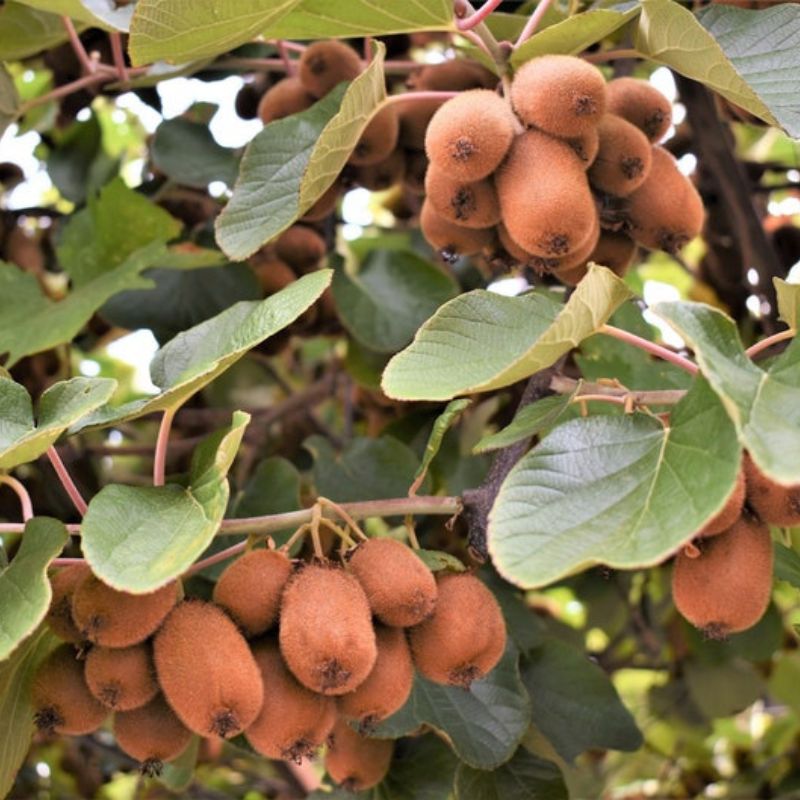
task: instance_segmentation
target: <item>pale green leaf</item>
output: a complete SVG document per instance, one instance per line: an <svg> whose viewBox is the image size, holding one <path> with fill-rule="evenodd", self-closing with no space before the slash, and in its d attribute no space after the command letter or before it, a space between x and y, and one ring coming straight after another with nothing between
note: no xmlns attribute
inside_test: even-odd
<svg viewBox="0 0 800 800"><path fill-rule="evenodd" d="M774 561L774 574L776 579L785 581L797 588L800 588L800 555L792 549L775 542L774 547L775 560Z"/></svg>
<svg viewBox="0 0 800 800"><path fill-rule="evenodd" d="M101 16L95 14L91 7L98 8L104 6L104 16L112 16L113 3L104 0L58 0L18 0L18 2L35 9L60 16L66 16L83 24L110 30L118 29L115 25L107 23ZM123 18L130 15L132 9L123 7L119 11L117 19Z"/></svg>
<svg viewBox="0 0 800 800"><path fill-rule="evenodd" d="M0 8L0 60L8 61L21 59L56 46L67 39L67 34L61 19L56 15L34 9L13 0L8 0Z"/></svg>
<svg viewBox="0 0 800 800"><path fill-rule="evenodd" d="M445 434L463 412L471 404L469 399L458 399L450 402L436 419L425 447L420 465L415 475L415 482L422 481L441 446Z"/></svg>
<svg viewBox="0 0 800 800"><path fill-rule="evenodd" d="M413 551L425 564L431 572L436 572L446 570L454 572L463 572L466 568L462 562L457 557L443 551L435 550L420 549Z"/></svg>
<svg viewBox="0 0 800 800"><path fill-rule="evenodd" d="M779 278L774 278L773 281L776 289L778 308L780 319L784 321L792 330L797 330L800 325L800 284L794 283L789 283Z"/></svg>
<svg viewBox="0 0 800 800"><path fill-rule="evenodd" d="M455 789L457 800L539 800L568 800L569 796L560 770L555 764L532 754L523 748L519 748L512 759L495 770L489 771L478 770L464 764L460 764L456 774Z"/></svg>
<svg viewBox="0 0 800 800"><path fill-rule="evenodd" d="M0 137L6 129L16 118L19 108L19 98L12 78L4 65L0 62Z"/></svg>

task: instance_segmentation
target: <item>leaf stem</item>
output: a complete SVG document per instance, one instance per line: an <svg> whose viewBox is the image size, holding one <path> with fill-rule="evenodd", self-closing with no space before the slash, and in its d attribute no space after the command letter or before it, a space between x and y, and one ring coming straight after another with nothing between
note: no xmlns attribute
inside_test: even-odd
<svg viewBox="0 0 800 800"><path fill-rule="evenodd" d="M81 89L106 82L109 78L104 74L98 73L90 74L71 82L58 87L42 95L35 97L20 105L17 114L17 118L24 116L27 112L34 108L47 103L53 100L59 99Z"/></svg>
<svg viewBox="0 0 800 800"><path fill-rule="evenodd" d="M456 0L455 7L456 26L460 34L474 43L486 52L489 57L495 62L501 75L506 71L507 61L507 54L487 26L483 20L500 4L492 0L487 0L478 12L474 9L468 0ZM476 16L480 17L477 22L465 28L460 27L461 20L469 13L468 20Z"/></svg>
<svg viewBox="0 0 800 800"><path fill-rule="evenodd" d="M124 84L128 82L128 74L123 51L121 37L118 32L111 32L109 36L114 64L120 81Z"/></svg>
<svg viewBox="0 0 800 800"><path fill-rule="evenodd" d="M48 567L63 567L86 563L85 559L81 558L71 558L68 557L64 558L58 558L54 559L49 563Z"/></svg>
<svg viewBox="0 0 800 800"><path fill-rule="evenodd" d="M183 577L188 577L198 573L208 567L226 560L242 552L246 549L248 542L243 541L223 550L195 563L183 573Z"/></svg>
<svg viewBox="0 0 800 800"><path fill-rule="evenodd" d="M165 481L165 465L171 427L177 409L173 407L165 409L163 414L156 442L153 470L153 486L163 486Z"/></svg>
<svg viewBox="0 0 800 800"><path fill-rule="evenodd" d="M540 1L526 23L514 45L515 49L519 47L528 39L533 35L547 11L552 4L552 0L540 0Z"/></svg>
<svg viewBox="0 0 800 800"><path fill-rule="evenodd" d="M486 20L492 12L501 5L502 0L486 0L478 10L474 11L468 16L459 17L459 9L463 9L465 14L467 9L466 4L456 2L456 17L455 21L457 29L461 32L471 30Z"/></svg>
<svg viewBox="0 0 800 800"><path fill-rule="evenodd" d="M694 376L698 371L698 366L686 358L662 346L624 330L605 324L600 327L598 332L612 337L627 343L669 362L683 369Z"/></svg>
<svg viewBox="0 0 800 800"><path fill-rule="evenodd" d="M760 353L775 344L795 337L796 331L790 328L774 334L756 343L746 350L746 355L752 359Z"/></svg>
<svg viewBox="0 0 800 800"><path fill-rule="evenodd" d="M95 73L98 66L97 62L91 59L87 53L83 44L80 39L78 34L70 17L65 15L61 17L62 24L67 33L71 47L86 73L91 74Z"/></svg>
<svg viewBox="0 0 800 800"><path fill-rule="evenodd" d="M21 515L24 522L26 522L34 516L30 495L24 485L18 480L12 476L7 474L0 474L0 485L5 484L16 494L19 500L21 508Z"/></svg>
<svg viewBox="0 0 800 800"><path fill-rule="evenodd" d="M287 47L287 43L283 40L278 40L277 46L281 61L285 69L288 76L294 75L295 73L296 66L289 55L289 51Z"/></svg>
<svg viewBox="0 0 800 800"><path fill-rule="evenodd" d="M47 455L63 487L81 516L85 515L88 507L80 492L75 484L59 454L54 446L50 446L47 451Z"/></svg>
<svg viewBox="0 0 800 800"><path fill-rule="evenodd" d="M19 534L24 532L25 528L25 524L21 523L0 523L0 534ZM80 524L74 523L65 524L67 530L70 535L80 535Z"/></svg>

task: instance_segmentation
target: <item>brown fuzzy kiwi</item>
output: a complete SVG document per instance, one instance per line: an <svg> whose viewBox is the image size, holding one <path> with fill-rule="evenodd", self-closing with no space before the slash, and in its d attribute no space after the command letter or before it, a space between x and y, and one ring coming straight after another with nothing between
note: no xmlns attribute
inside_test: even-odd
<svg viewBox="0 0 800 800"><path fill-rule="evenodd" d="M371 119L350 156L349 163L356 165L367 165L376 164L387 158L395 148L398 141L400 125L398 113L395 105L388 105L383 108Z"/></svg>
<svg viewBox="0 0 800 800"><path fill-rule="evenodd" d="M365 594L356 578L341 568L325 565L310 564L306 566L293 576L283 593L279 638L281 651L287 665L296 678L306 687L321 694L338 695L354 690L366 679L375 663L377 650L369 603Z"/></svg>
<svg viewBox="0 0 800 800"><path fill-rule="evenodd" d="M118 711L127 711L146 705L159 691L155 676L150 643L145 642L130 647L113 649L101 647L93 647L85 659L85 679L92 694L107 708Z"/></svg>
<svg viewBox="0 0 800 800"><path fill-rule="evenodd" d="M88 575L80 584L73 594L72 615L76 626L86 640L101 646L115 648L127 647L142 642L154 633L178 600L179 585L174 581L149 594L131 594L113 589L93 575Z"/></svg>
<svg viewBox="0 0 800 800"><path fill-rule="evenodd" d="M258 106L257 115L265 125L272 122L306 110L315 102L315 98L307 92L301 81L296 77L287 77L270 87L261 98Z"/></svg>
<svg viewBox="0 0 800 800"><path fill-rule="evenodd" d="M302 216L300 220L314 222L319 221L329 216L335 210L343 188L341 182L336 180L315 202Z"/></svg>
<svg viewBox="0 0 800 800"><path fill-rule="evenodd" d="M672 578L673 599L677 609L690 623L701 630L710 638L722 639L731 634L745 630L756 624L764 614L771 596L773 564L773 548L768 525L743 515L729 530L703 541L700 554L680 552L675 561Z"/></svg>
<svg viewBox="0 0 800 800"><path fill-rule="evenodd" d="M630 77L620 77L609 82L606 87L607 111L623 118L637 127L654 143L660 141L666 134L672 122L672 108L669 100L647 81Z"/></svg>
<svg viewBox="0 0 800 800"><path fill-rule="evenodd" d="M279 236L275 243L275 252L278 257L291 267L301 273L305 273L313 269L324 257L327 251L327 247L325 241L316 230L308 226L297 224L290 227Z"/></svg>
<svg viewBox="0 0 800 800"><path fill-rule="evenodd" d="M555 275L564 285L576 285L584 276L588 270L589 259L597 244L600 234L599 218L595 215L597 221L586 240L574 253L555 259L541 259L535 256L530 263L533 267L541 272L549 272Z"/></svg>
<svg viewBox="0 0 800 800"><path fill-rule="evenodd" d="M439 108L447 101L443 99L429 98L402 103L398 111L400 125L399 142L402 147L416 151L424 151L425 141L427 128L432 118Z"/></svg>
<svg viewBox="0 0 800 800"><path fill-rule="evenodd" d="M399 541L387 538L374 538L362 543L348 554L348 569L355 575L365 592L373 614L387 626L407 627L417 624L427 618L433 611L436 605L437 589L435 578L431 572L414 552Z"/></svg>
<svg viewBox="0 0 800 800"><path fill-rule="evenodd" d="M589 169L594 162L598 154L600 143L599 135L597 127L592 127L585 132L582 136L574 138L565 138L563 141L568 144L575 153L585 169Z"/></svg>
<svg viewBox="0 0 800 800"><path fill-rule="evenodd" d="M588 260L611 269L616 274L621 277L625 275L628 269L632 264L637 252L637 245L632 239L623 233L618 233L610 231L602 231L597 243Z"/></svg>
<svg viewBox="0 0 800 800"><path fill-rule="evenodd" d="M501 223L496 226L497 237L500 244L507 254L519 264L527 264L533 257L533 255L517 244L509 234L505 226Z"/></svg>
<svg viewBox="0 0 800 800"><path fill-rule="evenodd" d="M539 131L528 131L516 137L506 160L495 176L495 180L504 224L509 234L518 245L532 254L546 258L558 258L572 253L584 244L592 230L596 216L596 208L585 173L574 153L567 144ZM546 180L541 179L541 174L548 175Z"/></svg>
<svg viewBox="0 0 800 800"><path fill-rule="evenodd" d="M279 614L282 592L292 572L291 562L285 554L276 550L256 549L248 552L236 559L224 570L216 584L213 593L213 601L225 610L248 638L259 635L275 625Z"/></svg>
<svg viewBox="0 0 800 800"><path fill-rule="evenodd" d="M723 507L698 533L697 537L706 537L718 535L726 531L734 525L741 515L745 499L746 489L745 473L743 468L738 474L731 494Z"/></svg>
<svg viewBox="0 0 800 800"><path fill-rule="evenodd" d="M528 127L536 127L553 135L568 138L580 137L599 122L606 109L605 80L600 70L582 59L573 56L552 54L539 57L525 63L514 76L510 94L512 104L520 120Z"/></svg>
<svg viewBox="0 0 800 800"><path fill-rule="evenodd" d="M673 156L663 148L654 147L652 153L652 167L646 179L641 186L629 195L627 214L628 233L635 241L651 249L660 249L674 254L701 232L704 219L704 210L701 197L690 180L680 172Z"/></svg>
<svg viewBox="0 0 800 800"><path fill-rule="evenodd" d="M764 522L774 525L786 527L792 527L800 525L800 485L786 486L775 483L764 475L757 467L747 452L744 459L746 483L747 502Z"/></svg>
<svg viewBox="0 0 800 800"><path fill-rule="evenodd" d="M621 117L611 114L605 114L598 123L599 147L597 155L588 172L589 180L593 187L605 193L621 197L627 196L644 182L650 170L652 161L652 147L646 136L634 125Z"/></svg>
<svg viewBox="0 0 800 800"><path fill-rule="evenodd" d="M448 175L448 171L431 163L427 171L425 184L428 201L442 217L455 224L471 228L487 228L495 225L502 219L497 195L491 179L484 179L473 182L466 182Z"/></svg>
<svg viewBox="0 0 800 800"><path fill-rule="evenodd" d="M478 254L482 249L491 245L494 239L494 228L481 229L469 228L454 224L437 213L430 202L426 200L423 204L420 216L420 224L422 232L429 244L442 255L446 261L455 261L458 257Z"/></svg>
<svg viewBox="0 0 800 800"><path fill-rule="evenodd" d="M505 622L495 597L479 579L468 573L443 573L437 580L439 593L435 613L419 625L409 629L409 639L414 663L418 671L431 681L468 688L471 683L491 671L502 656L506 639Z"/></svg>
<svg viewBox="0 0 800 800"><path fill-rule="evenodd" d="M264 704L258 716L245 732L245 736L254 749L266 757L300 762L304 758L311 758L331 733L336 717L336 705L334 699L311 691L298 683L283 661L277 641L266 639L253 645L253 654L261 673L264 689Z"/></svg>
<svg viewBox="0 0 800 800"><path fill-rule="evenodd" d="M298 76L306 90L317 99L326 95L338 84L343 81L351 81L362 72L362 63L357 53L349 46L338 40L327 40L312 43L303 52L298 64Z"/></svg>
<svg viewBox="0 0 800 800"><path fill-rule="evenodd" d="M367 679L353 692L340 696L337 700L339 713L348 719L358 722L362 731L366 731L400 709L407 701L412 689L414 674L414 668L404 630L394 627L376 626L376 634L378 653L376 663Z"/></svg>
<svg viewBox="0 0 800 800"><path fill-rule="evenodd" d="M284 288L297 279L297 275L291 267L273 254L267 248L263 248L249 257L248 263L255 275L265 297L276 293Z"/></svg>
<svg viewBox="0 0 800 800"><path fill-rule="evenodd" d="M87 564L74 564L59 570L50 576L52 595L50 604L46 617L46 621L51 630L62 640L76 644L80 643L83 639L72 618L72 597L77 587L91 572Z"/></svg>
<svg viewBox="0 0 800 800"><path fill-rule="evenodd" d="M154 639L154 657L158 681L168 702L185 726L202 736L215 735L226 738L236 735L251 725L259 713L263 699L263 687L260 672L246 641L224 611L211 603L191 600L177 605L169 615Z"/></svg>
<svg viewBox="0 0 800 800"><path fill-rule="evenodd" d="M72 645L64 644L56 648L40 665L33 680L31 692L35 724L38 730L50 734L83 735L97 730L108 715L108 711L91 693L84 677L84 667Z"/></svg>
<svg viewBox="0 0 800 800"><path fill-rule="evenodd" d="M192 738L192 732L186 728L170 707L163 696L159 694L147 704L134 710L115 713L113 728L114 735L120 749L132 758L141 762L141 770L144 775L152 776L160 774L164 763L174 760L186 749Z"/></svg>
<svg viewBox="0 0 800 800"><path fill-rule="evenodd" d="M424 152L411 150L405 151L405 165L404 186L410 192L416 195L424 195L425 191L425 177L428 167L428 159Z"/></svg>
<svg viewBox="0 0 800 800"><path fill-rule="evenodd" d="M362 791L376 786L388 773L394 749L394 740L366 738L351 728L344 719L340 718L335 724L331 738L331 742L324 760L325 767L332 780L349 791Z"/></svg>
<svg viewBox="0 0 800 800"><path fill-rule="evenodd" d="M383 191L401 182L405 174L405 153L401 150L394 150L388 157L379 163L366 166L360 166L355 169L354 176L357 183L371 191Z"/></svg>
<svg viewBox="0 0 800 800"><path fill-rule="evenodd" d="M437 64L427 65L410 74L406 81L407 88L417 91L455 91L462 92L477 88L491 89L495 88L499 80L497 76L480 64L462 59L451 59Z"/></svg>
<svg viewBox="0 0 800 800"><path fill-rule="evenodd" d="M515 131L513 116L506 102L491 90L477 89L465 92L449 100L436 111L428 126L425 141L425 149L432 166L436 166L453 179L472 182L486 177L496 170L509 150Z"/></svg>

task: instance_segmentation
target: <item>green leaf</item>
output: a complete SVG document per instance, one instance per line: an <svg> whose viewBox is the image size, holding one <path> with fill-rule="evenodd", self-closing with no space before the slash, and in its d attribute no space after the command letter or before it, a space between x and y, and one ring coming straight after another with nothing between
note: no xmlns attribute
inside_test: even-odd
<svg viewBox="0 0 800 800"><path fill-rule="evenodd" d="M346 329L365 347L376 352L394 353L409 344L421 324L445 302L457 294L458 289L454 280L435 265L410 251L378 250L369 253L364 263L353 274L346 269L342 260L337 264L332 285L338 315Z"/></svg>
<svg viewBox="0 0 800 800"><path fill-rule="evenodd" d="M773 280L776 290L779 314L780 319L784 321L791 329L796 330L800 327L800 284L789 283L779 278L774 278Z"/></svg>
<svg viewBox="0 0 800 800"><path fill-rule="evenodd" d="M172 792L178 794L186 792L194 780L198 757L202 738L195 734L186 748L176 759L163 765L163 769L157 777L158 781Z"/></svg>
<svg viewBox="0 0 800 800"><path fill-rule="evenodd" d="M720 311L700 303L678 302L657 304L652 310L668 322L694 351L701 370L722 401L735 426L741 444L747 449L760 470L776 482L789 485L800 483L800 460L796 457L800 449L800 341L795 338L783 354L773 362L767 372L754 364L746 355L733 320Z"/></svg>
<svg viewBox="0 0 800 800"><path fill-rule="evenodd" d="M393 357L384 372L382 387L387 396L404 400L448 400L458 395L486 391L507 386L555 363L558 359L605 323L617 307L631 296L631 291L607 268L593 266L563 307L548 295L535 292L512 298L482 290L476 290L460 296L442 306L420 329L411 345Z"/></svg>
<svg viewBox="0 0 800 800"><path fill-rule="evenodd" d="M215 222L218 246L233 260L242 260L280 233L306 212L335 181L373 114L378 111L386 96L383 69L384 46L379 43L377 53L365 71L349 84L343 83L306 111L268 124L249 144L242 159L239 177L229 202Z"/></svg>
<svg viewBox="0 0 800 800"><path fill-rule="evenodd" d="M704 380L699 377L690 391L673 410L669 424L649 414L599 415L562 424L548 435L515 466L503 484L489 516L489 548L495 568L509 581L525 588L539 587L598 563L624 569L654 565L665 559L722 508L734 485L741 454L732 425L723 407Z"/></svg>
<svg viewBox="0 0 800 800"><path fill-rule="evenodd" d="M0 60L10 61L18 60L51 48L67 40L67 34L59 16L31 8L12 0L8 0L0 9Z"/></svg>
<svg viewBox="0 0 800 800"><path fill-rule="evenodd" d="M523 748L519 748L512 759L493 771L476 770L464 764L460 765L456 774L455 787L457 800L473 800L478 797L482 800L568 800L569 796L561 771L554 763L537 757Z"/></svg>
<svg viewBox="0 0 800 800"><path fill-rule="evenodd" d="M11 380L0 377L0 469L10 469L20 464L32 461L47 450L70 426L109 400L118 383L111 379L76 378L54 384L43 393L39 401L38 422L34 421L31 400L25 388Z"/></svg>
<svg viewBox="0 0 800 800"><path fill-rule="evenodd" d="M497 667L482 680L474 682L469 690L436 684L416 675L411 697L402 709L376 728L375 735L392 738L408 734L426 723L443 734L459 758L469 765L481 769L493 769L508 760L516 749L530 721L530 701L521 682L517 663L519 655L510 645Z"/></svg>
<svg viewBox="0 0 800 800"><path fill-rule="evenodd" d="M18 0L24 5L60 16L67 16L82 23L107 30L127 30L127 23L133 10L132 5L125 5L115 8L115 4L106 0Z"/></svg>
<svg viewBox="0 0 800 800"><path fill-rule="evenodd" d="M26 523L21 546L10 565L0 573L0 606L2 617L0 628L0 661L8 658L24 639L34 632L46 615L52 594L47 574L47 566L61 551L69 538L66 528L60 521L45 517L36 517Z"/></svg>
<svg viewBox="0 0 800 800"><path fill-rule="evenodd" d="M683 675L692 700L699 710L709 719L723 718L741 712L762 696L766 687L763 680L753 665L742 659L733 659L724 663L707 664L687 659L683 666Z"/></svg>
<svg viewBox="0 0 800 800"><path fill-rule="evenodd" d="M284 289L262 301L239 302L214 317L179 334L157 352L151 365L152 381L161 388L161 393L151 398L134 401L118 407L104 407L75 427L74 431L93 426L104 426L136 418L148 413L178 406L240 359L247 351L290 324L317 300L331 281L331 270L319 270L295 281Z"/></svg>
<svg viewBox="0 0 800 800"><path fill-rule="evenodd" d="M372 790L372 800L445 800L449 798L458 761L448 746L436 736L429 735L401 740L397 742L389 772L380 784Z"/></svg>
<svg viewBox="0 0 800 800"><path fill-rule="evenodd" d="M642 743L642 736L631 715L622 703L615 688L603 670L571 646L558 640L551 640L532 652L522 666L522 679L529 691L532 705L532 722L550 742L561 757L569 761L590 748L600 748L630 751L638 749Z"/></svg>
<svg viewBox="0 0 800 800"><path fill-rule="evenodd" d="M420 465L415 475L415 482L421 483L427 473L431 463L440 449L444 436L460 415L469 405L471 401L467 399L459 399L450 402L435 420L423 453Z"/></svg>
<svg viewBox="0 0 800 800"><path fill-rule="evenodd" d="M424 562L428 569L434 572L445 570L456 572L463 572L466 568L464 564L456 557L446 552L435 550L420 549L413 552Z"/></svg>
<svg viewBox="0 0 800 800"><path fill-rule="evenodd" d="M774 575L776 579L785 581L797 588L800 588L800 555L793 550L781 544L774 542Z"/></svg>
<svg viewBox="0 0 800 800"><path fill-rule="evenodd" d="M175 64L214 56L232 49L253 39L295 7L299 0L254 0L246 4L232 0L138 0L130 25L129 53L135 67L158 61L164 61Z"/></svg>
<svg viewBox="0 0 800 800"><path fill-rule="evenodd" d="M14 83L13 79L4 65L0 62L0 137L16 118L19 108L19 98Z"/></svg>
<svg viewBox="0 0 800 800"><path fill-rule="evenodd" d="M208 546L218 529L227 505L229 490L226 476L240 444L249 415L235 411L230 428L212 434L194 451L189 488L173 484L157 487L139 487L110 484L92 498L82 524L82 550L94 573L107 584L119 590L139 594L152 592L183 573Z"/></svg>

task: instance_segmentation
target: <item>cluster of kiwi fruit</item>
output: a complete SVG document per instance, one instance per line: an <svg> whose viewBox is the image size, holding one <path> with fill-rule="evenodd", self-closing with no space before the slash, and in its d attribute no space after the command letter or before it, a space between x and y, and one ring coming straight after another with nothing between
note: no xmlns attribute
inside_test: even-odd
<svg viewBox="0 0 800 800"><path fill-rule="evenodd" d="M723 509L699 531L693 542L677 555L672 575L672 592L676 608L684 618L710 638L720 639L754 626L766 611L771 595L773 571L773 549L769 525L788 527L800 525L800 486L783 486L772 481L757 468L750 455L746 453L733 491Z"/></svg>
<svg viewBox="0 0 800 800"><path fill-rule="evenodd" d="M113 713L113 731L120 748L152 775L181 754L195 734L218 741L242 734L251 748L268 758L300 761L326 745L325 768L335 782L359 791L382 781L392 758L394 742L364 735L404 705L411 692L415 669L431 681L465 688L494 669L506 647L506 628L496 599L480 580L469 572L431 572L416 554L396 539L369 539L343 554L341 560L292 561L283 550L252 548L230 564L216 583L211 601L183 597L180 582L173 582L150 594L131 595L106 586L83 564L70 565L53 574L48 626L64 641L42 662L33 680L32 699L37 727L43 732L76 735L94 732Z"/></svg>

